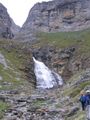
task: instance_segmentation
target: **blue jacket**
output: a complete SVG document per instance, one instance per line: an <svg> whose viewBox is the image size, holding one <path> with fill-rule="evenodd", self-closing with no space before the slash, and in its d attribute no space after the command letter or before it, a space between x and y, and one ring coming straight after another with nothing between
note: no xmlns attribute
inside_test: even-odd
<svg viewBox="0 0 90 120"><path fill-rule="evenodd" d="M80 98L80 102L86 104L87 103L87 99L88 99L86 95L82 95Z"/></svg>
<svg viewBox="0 0 90 120"><path fill-rule="evenodd" d="M86 105L90 105L90 94L89 94L87 95L86 96Z"/></svg>

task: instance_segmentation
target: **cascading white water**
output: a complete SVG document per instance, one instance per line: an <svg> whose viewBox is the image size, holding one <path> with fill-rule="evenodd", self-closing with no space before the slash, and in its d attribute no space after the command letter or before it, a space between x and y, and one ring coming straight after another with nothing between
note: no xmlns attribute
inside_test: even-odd
<svg viewBox="0 0 90 120"><path fill-rule="evenodd" d="M37 60L33 57L33 59L35 66L34 70L37 82L37 88L43 88L43 89L47 88L51 88L56 86L63 85L63 81L61 77L62 76L60 76L56 73L55 72L50 70L44 63Z"/></svg>

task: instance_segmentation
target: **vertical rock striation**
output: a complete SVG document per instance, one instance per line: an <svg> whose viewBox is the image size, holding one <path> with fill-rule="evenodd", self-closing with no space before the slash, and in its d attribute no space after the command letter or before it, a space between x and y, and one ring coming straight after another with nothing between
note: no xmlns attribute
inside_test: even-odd
<svg viewBox="0 0 90 120"><path fill-rule="evenodd" d="M48 32L52 32L69 31L76 31L88 28L90 27L90 0L53 0L53 1L38 3L34 5L30 11L26 21L23 26L18 35L17 38L19 38L23 40L32 40L36 37L34 36L33 38L33 33L36 33L37 31Z"/></svg>

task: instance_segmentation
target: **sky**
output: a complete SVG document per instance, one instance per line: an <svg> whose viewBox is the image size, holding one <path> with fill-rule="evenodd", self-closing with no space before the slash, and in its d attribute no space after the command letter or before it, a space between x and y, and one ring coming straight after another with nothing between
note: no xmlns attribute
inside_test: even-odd
<svg viewBox="0 0 90 120"><path fill-rule="evenodd" d="M1 3L6 7L9 14L12 19L14 20L15 24L20 25L18 26L22 26L24 22L25 22L27 17L30 10L33 6L35 3L40 2L47 1L51 1L49 0L0 0L0 4Z"/></svg>

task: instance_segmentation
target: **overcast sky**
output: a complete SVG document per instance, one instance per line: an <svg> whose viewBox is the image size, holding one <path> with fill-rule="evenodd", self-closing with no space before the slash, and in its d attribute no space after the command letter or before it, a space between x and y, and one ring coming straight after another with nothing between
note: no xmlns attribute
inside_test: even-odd
<svg viewBox="0 0 90 120"><path fill-rule="evenodd" d="M25 21L27 17L30 10L35 3L45 1L51 1L49 0L0 0L0 4L1 3L6 7L9 14L14 21L17 25L22 26L22 25Z"/></svg>

